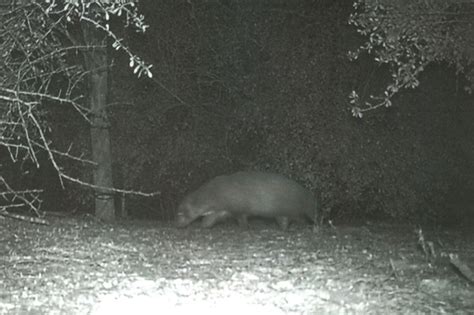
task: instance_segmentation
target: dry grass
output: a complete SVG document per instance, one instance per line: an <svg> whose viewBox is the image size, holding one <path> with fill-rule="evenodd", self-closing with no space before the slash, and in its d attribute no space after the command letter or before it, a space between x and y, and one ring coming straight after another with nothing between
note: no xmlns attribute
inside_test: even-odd
<svg viewBox="0 0 474 315"><path fill-rule="evenodd" d="M7 314L239 314L474 314L474 288L450 263L448 254L455 254L468 266L474 267L474 232L466 230L423 230L423 242L430 242L435 252L428 255L420 242L418 229L404 226L370 224L358 227L328 227L313 233L311 226L292 226L289 231L280 231L277 226L253 221L248 231L231 224L222 224L208 230L202 230L197 227L180 230L163 223L143 222L126 222L113 225L102 225L86 219L58 219L45 226L7 219L0 219L0 314Z"/></svg>

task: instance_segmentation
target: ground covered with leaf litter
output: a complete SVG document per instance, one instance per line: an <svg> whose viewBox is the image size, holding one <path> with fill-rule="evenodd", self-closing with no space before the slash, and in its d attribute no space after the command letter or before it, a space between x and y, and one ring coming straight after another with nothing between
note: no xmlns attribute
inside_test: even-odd
<svg viewBox="0 0 474 315"><path fill-rule="evenodd" d="M294 225L287 231L282 231L275 225L252 221L248 230L233 224L222 224L206 230L194 226L186 229L176 229L169 224L148 222L128 222L106 225L87 219L55 219L47 226L0 218L0 314L240 314L467 314L474 314L474 286L459 268L465 268L469 272L474 266L474 231L467 229L421 230L414 227L376 224L367 224L355 227L324 227L315 232L311 226ZM449 254L460 264L453 264Z"/></svg>

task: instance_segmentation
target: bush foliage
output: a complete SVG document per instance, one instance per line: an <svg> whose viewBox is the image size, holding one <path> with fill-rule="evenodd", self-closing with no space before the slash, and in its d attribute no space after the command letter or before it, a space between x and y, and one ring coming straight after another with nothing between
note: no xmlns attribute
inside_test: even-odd
<svg viewBox="0 0 474 315"><path fill-rule="evenodd" d="M124 69L115 68L111 95L115 105L111 110L117 169L123 187L158 189L163 192L149 210L167 217L172 217L174 208L184 194L213 176L244 169L268 170L285 174L304 184L318 195L327 218L339 220L374 218L400 218L433 219L462 216L472 194L473 154L472 131L472 109L468 106L470 99L457 89L454 71L445 65L432 66L422 78L419 89L396 97L397 106L387 111L368 114L364 121L352 118L347 97L351 90L380 85L386 78L384 70L365 58L354 64L347 59L347 52L359 46L361 41L346 22L352 9L348 1L208 1L196 2L174 1L154 2L142 1L142 10L148 13L149 31L139 37L125 34L142 56L154 64L154 79L134 81Z"/></svg>

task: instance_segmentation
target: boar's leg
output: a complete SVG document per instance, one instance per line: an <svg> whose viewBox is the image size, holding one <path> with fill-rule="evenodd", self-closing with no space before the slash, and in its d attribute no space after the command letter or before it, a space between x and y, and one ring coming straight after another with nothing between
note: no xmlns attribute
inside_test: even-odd
<svg viewBox="0 0 474 315"><path fill-rule="evenodd" d="M215 224L220 221L222 221L232 216L228 211L217 211L219 212L214 212L203 217L201 225L204 228L209 228L213 226Z"/></svg>
<svg viewBox="0 0 474 315"><path fill-rule="evenodd" d="M246 215L241 215L237 217L238 222L239 226L244 228L248 228L248 216Z"/></svg>
<svg viewBox="0 0 474 315"><path fill-rule="evenodd" d="M278 224L282 230L287 230L289 225L289 219L288 217L280 216L275 218Z"/></svg>
<svg viewBox="0 0 474 315"><path fill-rule="evenodd" d="M237 216L227 211L219 211L221 212L217 212L209 214L204 216L201 224L203 228L209 228L213 226L218 222L220 222L232 217L232 218L236 218L238 222L238 225L243 228L248 228L248 216L246 215L239 215Z"/></svg>

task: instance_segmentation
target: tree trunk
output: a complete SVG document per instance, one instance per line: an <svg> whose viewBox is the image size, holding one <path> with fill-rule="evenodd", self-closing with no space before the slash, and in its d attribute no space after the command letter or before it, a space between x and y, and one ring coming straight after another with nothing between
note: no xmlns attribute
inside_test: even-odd
<svg viewBox="0 0 474 315"><path fill-rule="evenodd" d="M85 43L89 48L85 55L86 66L90 72L90 97L92 118L91 133L91 140L92 160L97 164L93 171L93 184L100 187L113 187L111 149L110 144L109 125L106 112L107 96L108 86L107 88L108 71L106 41L105 36L92 25L84 23L83 28ZM98 218L107 221L111 221L115 219L115 214L114 199L110 192L104 189L96 189L95 194L95 213Z"/></svg>

